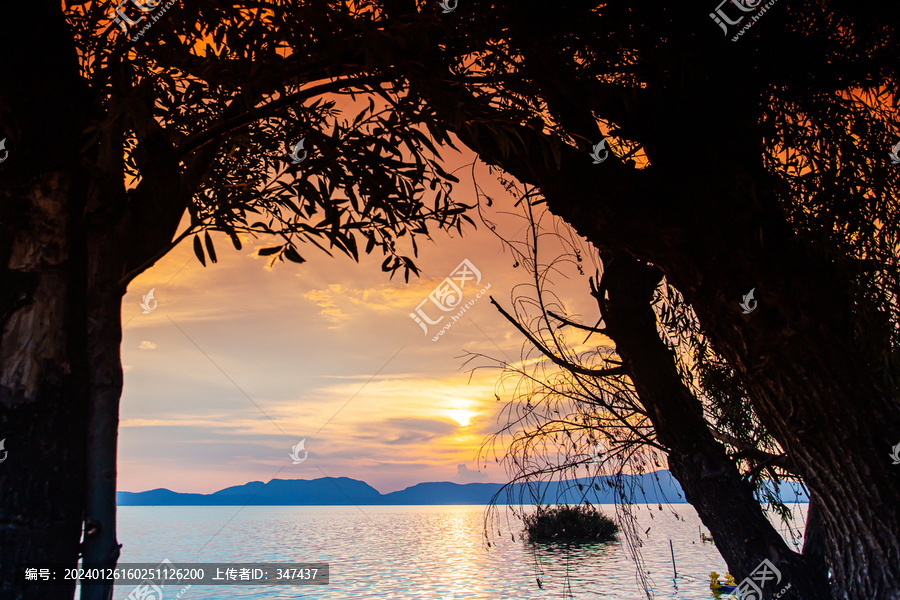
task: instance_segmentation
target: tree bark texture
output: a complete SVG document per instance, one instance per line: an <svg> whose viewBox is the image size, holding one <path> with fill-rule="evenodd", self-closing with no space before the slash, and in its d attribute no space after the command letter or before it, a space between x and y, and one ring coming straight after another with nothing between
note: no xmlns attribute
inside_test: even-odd
<svg viewBox="0 0 900 600"><path fill-rule="evenodd" d="M713 436L703 416L701 403L685 385L675 363L675 356L659 336L656 316L651 306L653 293L662 278L661 271L626 256L612 258L605 256L601 289L607 290L608 298L601 300L606 333L615 343L657 434L657 438L668 450L668 464L671 472L681 484L686 496L712 534L736 581L740 581L757 568L763 559L769 559L782 574L781 588L789 581L792 585L781 598L791 599L825 600L831 596L826 571L820 563L807 561L803 555L791 550L766 517L748 482L744 480L723 447ZM769 594L779 589L768 589Z"/></svg>

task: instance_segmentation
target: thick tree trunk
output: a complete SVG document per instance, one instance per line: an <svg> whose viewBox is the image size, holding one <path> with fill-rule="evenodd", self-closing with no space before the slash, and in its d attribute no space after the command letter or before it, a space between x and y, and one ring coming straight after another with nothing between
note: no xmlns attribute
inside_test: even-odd
<svg viewBox="0 0 900 600"><path fill-rule="evenodd" d="M75 567L78 556L83 517L86 438L85 427L89 389L87 373L87 262L84 223L86 184L79 174L84 127L88 121L86 85L79 79L76 53L60 13L60 4L51 0L37 0L6 7L0 26L0 138L6 138L7 159L0 165L0 439L6 438L7 459L0 465L0 599L71 600L75 584L13 584L12 570L40 562Z"/></svg>
<svg viewBox="0 0 900 600"><path fill-rule="evenodd" d="M678 121L692 130L690 152L660 132L661 143L656 149L657 180L665 182L668 194L659 196L674 207L702 205L681 228L662 238L665 243L637 237L630 244L631 252L657 264L695 310L704 332L741 377L757 415L793 460L816 502L826 559L834 577L834 593L837 598L895 600L900 596L900 471L890 468L890 447L900 441L900 411L895 384L896 367L878 317L852 292L857 273L822 243L800 237L788 224L770 177L754 155L746 155L758 143L754 110L733 105L734 117L725 125L710 122L703 106L681 99L663 103L671 113L660 118L664 122ZM757 309L745 315L738 301L754 287ZM754 181L756 185L736 186L736 181Z"/></svg>
<svg viewBox="0 0 900 600"><path fill-rule="evenodd" d="M884 360L867 355L871 350L853 343L859 334L838 284L842 277L816 260L796 260L797 254L761 252L757 260L734 266L747 274L747 288L755 286L759 309L745 317L736 306L712 306L709 290L698 285L685 296L696 305L697 314L719 351L728 358L742 376L757 412L767 427L793 457L813 495L819 500L826 557L835 577L838 596L860 600L900 598L900 473L890 464L890 447L900 441L900 408L882 373L891 368Z"/></svg>
<svg viewBox="0 0 900 600"><path fill-rule="evenodd" d="M0 85L0 139L7 137L8 158L0 165L0 409L0 436L9 452L0 469L0 599L72 599L75 585L13 585L12 569L42 561L74 567L82 549L85 565L114 565L118 555L115 521L115 475L118 404L123 382L118 349L121 339L121 298L128 280L149 266L170 241L190 195L181 184L179 164L171 145L153 121L142 124L141 155L143 181L130 203L123 188L124 118L94 115L90 92L80 76L76 53L57 0L37 0L19 4L0 21ZM112 585L83 586L83 597L98 600L111 597ZM98 142L85 146L85 131L92 118L103 121ZM84 529L84 545L78 544Z"/></svg>
<svg viewBox="0 0 900 600"><path fill-rule="evenodd" d="M602 288L607 290L609 299L600 299L607 335L614 341L661 443L668 448L669 469L681 484L686 496L712 534L735 579L741 581L768 558L783 576L778 589L765 589L767 593L776 593L789 582L791 586L780 598L787 599L825 600L830 597L826 571L820 563L811 563L803 556L791 550L765 516L749 485L742 477L720 443L714 439L703 416L701 404L685 385L677 369L673 353L659 337L656 316L651 307L652 295L662 277L660 270L642 264L627 255L610 260L605 255Z"/></svg>
<svg viewBox="0 0 900 600"><path fill-rule="evenodd" d="M749 208L767 204L753 187L736 192L728 179L719 189L710 189L702 176L689 177L687 159L706 164L706 157L678 149L683 155L661 178L674 193L659 196L676 207L689 206L699 198L732 198L730 206L707 205L679 230L655 225L646 218L632 239L627 240L624 227L611 236L601 220L587 218L580 208L565 218L599 248L609 247L610 237L616 240L620 252L632 253L659 266L694 309L704 332L739 374L760 419L794 461L821 510L822 534L835 597L853 600L900 600L900 476L889 460L890 447L900 441L900 408L891 383L893 367L879 349L858 340L873 333L858 328L847 286L853 275L840 271L827 254L818 252L787 229L774 210L755 215ZM753 287L759 304L755 311L745 316L738 301ZM767 176L762 171L746 177L750 181L765 181ZM552 200L548 205L565 216L568 211ZM664 212L652 220L676 222ZM728 150L719 148L718 155L729 156Z"/></svg>
<svg viewBox="0 0 900 600"><path fill-rule="evenodd" d="M0 327L0 437L6 438L7 459L0 466L0 489L4 490L0 509L0 598L23 600L71 600L75 585L13 584L12 569L50 562L72 567L76 566L83 511L86 439L85 422L88 393L86 350L85 256L70 214L73 208L71 183L61 174L47 174L26 199L3 198L5 204L13 200L31 208L27 213L32 227L13 231L3 228L3 266L0 272Z"/></svg>

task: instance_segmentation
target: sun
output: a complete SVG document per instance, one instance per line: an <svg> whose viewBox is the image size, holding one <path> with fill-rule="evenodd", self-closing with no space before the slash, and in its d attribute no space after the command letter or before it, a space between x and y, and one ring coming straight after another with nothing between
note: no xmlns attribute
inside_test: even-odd
<svg viewBox="0 0 900 600"><path fill-rule="evenodd" d="M445 411L445 414L457 422L459 425L464 427L469 425L476 413L472 412L473 411L454 409L456 410L449 410Z"/></svg>

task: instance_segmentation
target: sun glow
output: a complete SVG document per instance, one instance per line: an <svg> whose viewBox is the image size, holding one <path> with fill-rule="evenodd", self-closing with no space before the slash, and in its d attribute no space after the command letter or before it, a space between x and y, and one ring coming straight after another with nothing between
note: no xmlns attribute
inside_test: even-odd
<svg viewBox="0 0 900 600"><path fill-rule="evenodd" d="M459 425L464 427L469 425L472 419L476 413L466 410L446 410L445 414L457 422Z"/></svg>

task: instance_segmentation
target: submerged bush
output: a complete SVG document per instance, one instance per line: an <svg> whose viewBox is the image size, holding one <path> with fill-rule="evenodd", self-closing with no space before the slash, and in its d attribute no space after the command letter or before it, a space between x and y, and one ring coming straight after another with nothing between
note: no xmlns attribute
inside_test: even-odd
<svg viewBox="0 0 900 600"><path fill-rule="evenodd" d="M593 507L579 506L560 506L547 509L539 508L535 514L524 517L526 531L529 541L608 541L614 539L619 528L614 521L601 513Z"/></svg>

